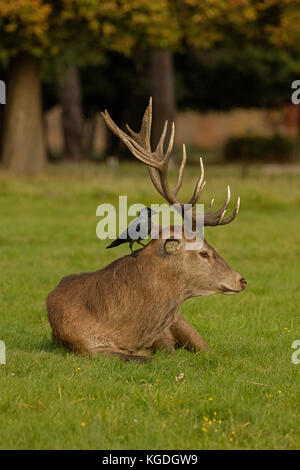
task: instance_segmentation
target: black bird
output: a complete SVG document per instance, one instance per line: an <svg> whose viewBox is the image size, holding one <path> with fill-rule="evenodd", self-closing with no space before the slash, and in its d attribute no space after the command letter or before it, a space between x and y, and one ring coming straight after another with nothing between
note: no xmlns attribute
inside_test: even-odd
<svg viewBox="0 0 300 470"><path fill-rule="evenodd" d="M125 243L129 243L130 250L133 252L132 245L136 242L143 246L144 246L141 240L145 239L149 235L151 231L152 223L151 216L157 213L150 208L146 207L140 210L137 218L130 223L127 229L123 231L121 235L108 246L105 248L112 248L120 245Z"/></svg>

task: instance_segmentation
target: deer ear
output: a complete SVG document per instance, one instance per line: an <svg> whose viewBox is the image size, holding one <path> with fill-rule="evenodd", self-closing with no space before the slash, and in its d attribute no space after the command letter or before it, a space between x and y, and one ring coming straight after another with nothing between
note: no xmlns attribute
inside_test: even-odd
<svg viewBox="0 0 300 470"><path fill-rule="evenodd" d="M174 239L167 239L164 244L164 249L166 253L171 255L177 253L179 250L182 244L182 240Z"/></svg>

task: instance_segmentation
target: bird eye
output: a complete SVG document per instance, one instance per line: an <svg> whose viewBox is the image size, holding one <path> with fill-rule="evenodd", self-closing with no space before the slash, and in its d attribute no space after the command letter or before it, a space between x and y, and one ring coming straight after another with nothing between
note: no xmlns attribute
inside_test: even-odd
<svg viewBox="0 0 300 470"><path fill-rule="evenodd" d="M209 257L209 256L208 252L204 252L206 251L202 252L199 253L201 257L208 259Z"/></svg>

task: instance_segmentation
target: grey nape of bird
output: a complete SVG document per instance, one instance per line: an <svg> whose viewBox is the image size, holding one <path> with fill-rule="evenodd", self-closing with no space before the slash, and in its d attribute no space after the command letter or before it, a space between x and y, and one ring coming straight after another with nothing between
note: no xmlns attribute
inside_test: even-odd
<svg viewBox="0 0 300 470"><path fill-rule="evenodd" d="M149 208L144 206L139 212L137 218L130 223L126 230L123 231L121 235L108 246L105 248L112 248L120 245L128 242L132 254L133 251L132 245L136 242L143 246L145 245L140 241L146 238L151 233L152 223L151 216L158 213Z"/></svg>

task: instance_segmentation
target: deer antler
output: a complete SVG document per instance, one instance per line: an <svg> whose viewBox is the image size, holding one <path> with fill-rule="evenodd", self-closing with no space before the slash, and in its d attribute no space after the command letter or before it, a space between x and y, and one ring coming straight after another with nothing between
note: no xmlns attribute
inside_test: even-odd
<svg viewBox="0 0 300 470"><path fill-rule="evenodd" d="M107 111L101 113L107 125L122 141L128 148L135 157L147 165L151 180L158 192L172 205L174 204L178 206L182 212L184 208L184 204L189 204L194 208L201 195L203 189L206 183L204 180L204 169L202 159L200 157L200 175L198 179L192 196L187 203L180 202L177 196L179 190L182 184L183 174L186 162L186 149L183 143L182 161L179 171L177 183L173 189L169 187L167 175L169 163L174 141L175 129L174 121L172 124L171 134L166 152L164 152L164 145L167 131L168 121L166 121L158 144L154 152L152 151L150 142L151 136L152 112L152 98L150 98L148 107L145 111L140 132L136 133L127 125L127 129L130 135L122 131L114 122ZM204 215L204 226L209 226L224 225L230 223L236 216L239 210L240 198L238 198L236 207L230 217L224 218L228 206L230 201L230 189L228 185L228 191L227 198L223 206L217 211L213 213L211 211L214 200L212 199L208 210ZM196 219L196 214L193 208L193 221Z"/></svg>

